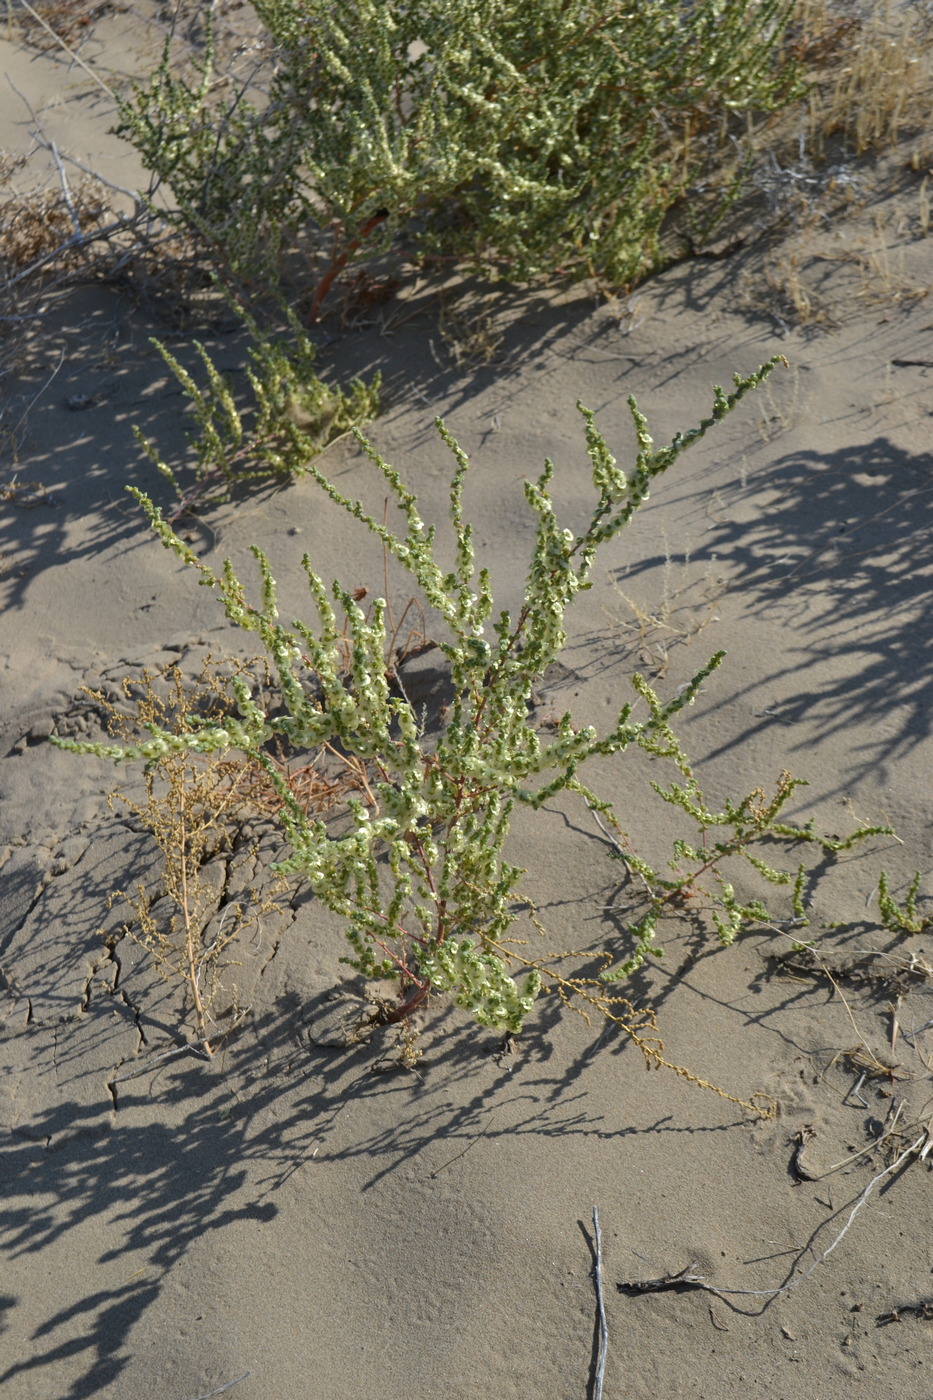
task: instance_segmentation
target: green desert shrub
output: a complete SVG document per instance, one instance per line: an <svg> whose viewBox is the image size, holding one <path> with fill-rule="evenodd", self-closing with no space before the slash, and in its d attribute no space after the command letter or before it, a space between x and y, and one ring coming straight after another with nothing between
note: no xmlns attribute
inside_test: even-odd
<svg viewBox="0 0 933 1400"><path fill-rule="evenodd" d="M598 432L593 413L582 407L594 486L594 513L581 533L560 525L551 498L552 462L524 492L538 526L520 610L496 613L488 571L475 569L473 534L461 508L468 459L438 419L437 428L456 462L449 499L455 550L451 568L438 561L434 526L423 525L412 491L364 438L359 439L401 515L404 531L397 533L337 489L312 462L308 470L332 500L353 515L410 576L445 634L439 644L450 671L451 698L436 734L429 734L387 653L387 603L378 600L367 611L339 581L329 588L304 556L315 621L285 624L280 620L272 566L256 546L262 597L254 604L229 563L218 573L199 561L145 496L139 498L162 541L218 592L230 622L260 638L275 679L275 703L264 708L243 674L230 679L236 705L221 721L189 714L174 730L149 720L146 738L132 745L59 741L66 748L113 759L158 764L174 754L239 750L264 769L280 798L280 819L291 850L282 871L304 879L324 905L346 921L350 964L369 977L396 977L401 985L397 1016L407 1015L432 990L450 993L484 1025L519 1030L542 985L542 968L520 957L528 971L517 981L507 933L528 904L518 889L522 872L503 857L514 805L539 808L561 792L572 792L611 819L611 809L580 776L584 765L635 745L677 761L686 779L682 807L702 820L707 812L671 732L671 721L694 697L722 657L718 653L673 698L662 703L639 677L635 686L648 708L640 719L626 703L606 735L578 725L565 713L546 742L532 715L532 692L565 646L565 614L576 593L587 587L597 551L626 527L648 498L652 483L771 371L778 358L736 383L730 396L717 388L711 416L657 450L633 398L630 402L637 440L636 467L626 476ZM299 753L331 744L369 770L368 798L347 796L345 826L309 813L296 799L269 747L284 742ZM650 951L656 917L637 927L620 972L626 972ZM733 938L742 919L763 914L726 896L722 940ZM757 829L772 825L788 792L787 784ZM730 812L737 834L750 821L747 803ZM669 881L656 895L662 906L672 887Z"/></svg>
<svg viewBox="0 0 933 1400"><path fill-rule="evenodd" d="M696 897L698 881L714 871L711 930L727 944L746 921L771 917L760 901L742 902L718 865L739 855L771 886L794 879L747 850L759 840L816 841L811 829L783 825L779 816L796 783L783 774L772 800L757 791L717 812L710 810L670 724L723 659L720 652L671 698L664 702L636 675L634 696L603 735L564 714L548 736L534 720L532 693L565 646L565 614L576 594L587 587L598 550L631 523L658 477L773 370L777 356L726 393L717 387L711 416L658 450L633 399L629 401L639 449L630 475L618 467L588 410L582 408L595 496L591 517L579 533L558 523L550 491L553 465L524 488L537 527L522 602L516 613L495 610L488 571L475 567L472 531L461 506L468 459L440 421L437 428L455 462L449 499L454 551L447 565L439 561L434 527L423 524L414 493L361 435L360 442L405 526L398 533L338 490L313 462L308 470L333 502L349 512L408 574L444 633L438 644L449 668L450 701L429 730L392 654L384 599L367 608L339 581L328 588L307 557L303 560L315 621L280 621L272 567L262 551L254 547L262 588L255 604L228 562L219 573L199 561L148 500L136 492L161 540L218 593L230 622L259 638L269 658L273 687L265 705L241 672L229 681L235 703L222 719L188 714L174 729L149 721L146 736L132 745L60 741L63 747L120 761L164 762L173 755L240 751L268 775L290 851L280 870L305 880L320 901L345 922L349 964L368 977L397 979L400 997L389 1019L403 1019L432 991L449 993L482 1024L517 1032L544 984L613 1015L608 988L657 951L655 925L679 895ZM507 936L517 918L534 913L533 893L519 888L523 872L507 860L504 849L516 803L536 810L561 793L574 793L606 824L620 832L610 803L593 791L583 770L633 746L676 764L680 782L656 791L699 825L701 838L675 844L676 875L662 877L619 840L616 849L645 886L648 908L617 949L607 954L601 982L562 975L550 955L535 959ZM331 746L368 773L365 793L347 795L343 822L311 813L297 799L274 755L281 743L300 755ZM801 917L803 873L799 871L793 889L794 914Z"/></svg>
<svg viewBox="0 0 933 1400"><path fill-rule="evenodd" d="M252 0L267 39L267 65L246 79L217 82L211 45L197 73L177 69L170 46L149 83L137 85L122 105L120 130L173 193L180 224L201 234L218 265L250 283L277 273L283 254L297 245L320 253L312 313L347 262L401 245L415 259L437 255L520 281L540 274L595 275L616 286L644 276L662 260L660 230L671 209L680 208L680 227L695 230L714 219L726 193L700 195L696 183L727 143L729 131L792 100L803 89L784 42L793 0L643 0L638 4L595 5L589 0L389 0Z"/></svg>

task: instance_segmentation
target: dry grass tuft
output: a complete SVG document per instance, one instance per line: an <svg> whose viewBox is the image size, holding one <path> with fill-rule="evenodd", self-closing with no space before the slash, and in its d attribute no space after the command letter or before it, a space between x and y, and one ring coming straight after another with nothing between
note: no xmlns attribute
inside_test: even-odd
<svg viewBox="0 0 933 1400"><path fill-rule="evenodd" d="M438 329L447 350L457 369L467 371L496 362L504 338L504 331L496 324L495 311L498 298L484 297L473 292L455 289L441 289L437 295L439 311Z"/></svg>
<svg viewBox="0 0 933 1400"><path fill-rule="evenodd" d="M825 0L801 0L802 23L814 52L819 53L827 68L809 96L809 140L815 155L823 156L830 138L839 135L856 155L896 145L905 133L925 126L929 114L930 64L924 57L930 41L930 20L918 7L881 0L864 16L841 14Z"/></svg>
<svg viewBox="0 0 933 1400"><path fill-rule="evenodd" d="M97 20L118 9L112 0L97 0L97 4L84 0L35 0L27 6L16 0L6 0L6 33L8 38L15 35L40 52L53 51L60 46L55 37L71 45L78 44L86 37Z"/></svg>
<svg viewBox="0 0 933 1400"><path fill-rule="evenodd" d="M289 887L281 877L269 879L268 852L259 848L283 802L269 776L254 760L171 752L146 768L142 798L118 792L110 800L152 837L162 857L162 882L155 892L142 886L113 892L110 906L122 901L132 913L123 933L144 948L163 977L184 982L190 1027L202 1052L210 1055L250 1011L226 974L239 963L238 948L261 937L265 922L282 924ZM217 719L229 710L230 661L221 667L208 660L198 680L189 682L176 664L162 672L123 679L122 698L100 692L86 692L104 718L111 736L126 742L151 723L189 734L207 715ZM349 792L369 793L363 766L343 759L333 749L307 759L272 758L276 770L304 811L320 815L329 811ZM237 663L232 667L237 675L256 675L255 663Z"/></svg>
<svg viewBox="0 0 933 1400"><path fill-rule="evenodd" d="M60 271L73 271L88 265L89 254L87 244L94 231L101 228L113 212L105 187L94 177L84 176L64 194L60 189L46 188L20 192L10 187L11 176L24 165L24 160L0 154L0 282L10 286L17 274L47 261L54 261Z"/></svg>

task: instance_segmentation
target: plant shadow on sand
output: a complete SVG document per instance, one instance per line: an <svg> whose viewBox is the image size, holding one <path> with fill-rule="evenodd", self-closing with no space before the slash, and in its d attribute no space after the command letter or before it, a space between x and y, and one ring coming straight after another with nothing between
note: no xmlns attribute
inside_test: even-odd
<svg viewBox="0 0 933 1400"><path fill-rule="evenodd" d="M6 504L0 523L0 582L6 607L22 609L43 572L92 563L110 550L120 555L152 540L151 533L138 507L126 495L127 485L138 486L168 511L176 504L171 491L134 440L134 428L154 443L173 468L192 459L196 423L182 389L148 338L154 334L195 378L203 378L203 366L191 342L200 340L244 407L251 401L247 380L249 336L224 303L219 304L220 326L208 320L182 333L172 324L170 307L163 325L134 306L133 289L76 287L43 320L40 336L6 371L6 404L0 412L0 504ZM365 318L345 328L337 315L319 328L319 370L341 380L382 375L385 415L415 399L424 404L422 438L433 439L432 405L452 414L513 373L530 358L540 362L553 345L592 314L593 299L578 292L561 300L548 293L498 292L473 311L479 293L466 282L452 304L439 282L423 284L381 311L378 321ZM450 305L461 306L464 320L503 321L494 356L462 361ZM229 509L248 501L252 508L297 478L271 475L234 487ZM219 516L209 505L185 518L185 528L196 531L210 550L218 539Z"/></svg>
<svg viewBox="0 0 933 1400"><path fill-rule="evenodd" d="M747 624L760 623L792 631L795 642L780 647L789 663L773 670L765 664L750 685L736 685L732 698L755 702L758 721L732 733L727 746L710 750L711 759L738 748L779 721L786 753L837 739L859 725L859 743L846 745L838 773L839 791L874 770L886 775L889 763L906 758L930 736L933 717L929 701L933 662L930 598L933 587L933 492L930 454L913 454L884 437L829 452L794 451L784 455L738 491L738 501L758 501L750 517L743 508L741 520L718 520L694 554L696 562L713 561L728 574L727 592L738 595ZM664 562L657 554L626 570L625 581Z"/></svg>
<svg viewBox="0 0 933 1400"><path fill-rule="evenodd" d="M111 1240L92 1263L110 1280L115 1266L123 1282L95 1287L33 1329L31 1358L0 1371L0 1384L13 1386L70 1358L73 1380L61 1400L87 1400L117 1381L130 1357L126 1350L133 1330L160 1294L168 1275L197 1240L243 1221L269 1222L279 1213L275 1193L297 1172L358 1163L358 1189L363 1196L390 1175L418 1161L424 1190L482 1134L489 1138L526 1135L616 1138L656 1131L660 1124L613 1127L584 1105L585 1094L566 1095L563 1075L528 1078L510 1090L510 1069L490 1059L496 1042L441 1006L434 1011L428 1033L437 1032L425 1072L375 1073L372 1044L325 1051L307 1043L307 1021L328 1001L328 992L304 1005L291 993L254 1019L213 1068L180 1060L114 1077L110 1091L117 1106L105 1115L100 1104L63 1101L36 1115L0 1149L7 1204L2 1225L3 1250L11 1258L41 1253L67 1234L92 1222L97 1241ZM340 1116L352 1103L365 1104L367 1125L358 1137L340 1132ZM528 1036L527 1057L532 1062L549 1058L547 1031ZM112 1010L102 1001L81 1020L99 1020L103 1040L111 1039ZM53 1054L57 1030L34 1032L40 1059ZM476 1079L479 1064L481 1085L451 1097L453 1086ZM490 1108L504 1113L500 1123L490 1122Z"/></svg>
<svg viewBox="0 0 933 1400"><path fill-rule="evenodd" d="M504 1151L514 1168L524 1159L521 1139L583 1139L592 1146L636 1138L648 1149L662 1151L669 1134L685 1135L694 1144L748 1127L748 1115L730 1109L680 1122L666 1095L649 1094L634 1122L627 1089L616 1105L584 1081L599 1055L603 1077L619 1054L630 1059L626 1080L639 1065L638 1049L612 1027L595 1026L568 1046L557 1004L545 1004L514 1056L448 1006L432 1002L424 1023L426 1059L407 1069L370 1042L333 1049L314 1044L315 1025L333 994L328 990L307 999L287 991L257 1013L209 1066L184 1059L125 1062L110 1078L111 1105L67 1093L68 1079L81 1080L82 1066L67 1062L67 1026L37 1026L30 1034L35 1065L46 1061L65 1094L9 1137L0 1154L7 1203L0 1237L5 1255L38 1258L69 1234L90 1228L97 1253L71 1301L33 1327L30 1358L0 1370L0 1383L15 1386L67 1363L72 1379L60 1400L88 1400L116 1383L140 1349L135 1332L193 1246L211 1237L238 1228L271 1223L281 1212L276 1194L301 1173L323 1219L335 1188L361 1203L393 1179L413 1219L460 1199L459 1161L482 1139L496 1164ZM694 978L706 957L672 946L674 968L635 974L630 991L661 1004L680 988L702 1004L704 1023L763 1030L782 1041L780 1055L813 1053L797 1035L826 991L794 984L785 998L770 987L767 1007L757 1016L746 1004L760 977L731 995L718 972L702 986ZM113 1007L98 995L80 1017L82 1046L101 1045L104 1059L114 1059ZM800 1240L777 1283L791 1279L818 1235L840 1218L838 1209ZM169 1027L146 1008L141 1017L151 1042ZM775 1024L780 1014L801 1012L796 1027ZM307 1286L314 1292L315 1261L309 1255ZM769 1305L756 1300L751 1316Z"/></svg>

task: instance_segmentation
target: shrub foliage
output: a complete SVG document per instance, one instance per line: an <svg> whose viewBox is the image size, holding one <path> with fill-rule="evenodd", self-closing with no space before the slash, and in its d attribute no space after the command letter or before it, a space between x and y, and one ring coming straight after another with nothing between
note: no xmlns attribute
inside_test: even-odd
<svg viewBox="0 0 933 1400"><path fill-rule="evenodd" d="M276 266L296 238L326 253L314 309L348 260L390 249L400 239L412 256L461 260L517 281L541 274L595 275L617 286L645 275L661 261L660 231L668 211L682 205L681 226L695 228L716 217L716 207L695 186L722 147L733 117L770 112L800 94L799 78L783 41L793 6L790 0L659 0L595 6L591 0L389 0L252 0L273 58L262 76L216 84L211 46L196 76L176 71L169 47L158 70L123 103L121 129L174 194L183 227L200 231L220 264L247 281Z"/></svg>
<svg viewBox="0 0 933 1400"><path fill-rule="evenodd" d="M405 1017L432 989L449 992L483 1024L517 1031L542 985L542 969L507 948L507 933L528 903L518 891L521 873L503 854L515 803L537 809L562 791L576 792L593 808L611 816L611 809L583 781L582 766L634 746L674 759L686 780L678 805L707 827L714 824L669 726L723 659L718 653L672 698L662 703L639 677L635 684L648 712L635 719L633 703L625 703L608 733L577 726L567 712L545 742L533 718L532 692L565 645L565 611L588 580L599 548L625 529L649 496L651 484L770 373L778 356L726 392L717 387L710 417L657 450L633 398L629 401L639 450L630 476L620 468L596 426L593 413L581 406L596 500L587 526L578 533L559 524L550 493L553 464L524 489L536 522L536 538L519 611L495 613L489 572L475 567L472 528L463 515L462 494L469 461L439 419L437 429L456 462L449 498L455 549L452 568L438 561L434 527L423 524L414 493L361 435L360 442L400 512L405 532L397 533L338 490L312 461L308 470L331 499L359 520L409 574L447 634L439 644L449 665L452 699L437 735L428 735L387 654L387 603L379 599L368 612L339 581L328 588L305 555L304 566L317 621L281 622L271 564L257 547L262 597L253 605L229 561L218 574L199 561L147 498L138 495L162 541L218 592L231 623L260 638L275 676L275 703L264 708L242 674L231 679L237 712L218 721L192 714L172 730L150 720L147 739L129 746L59 741L63 746L109 758L160 763L173 753L241 750L264 768L280 800L280 818L292 852L281 868L304 879L324 904L346 921L351 965L369 977L397 976L402 990L395 1017ZM301 752L332 744L370 770L369 801L349 795L344 828L309 812L296 798L269 749L278 740ZM790 788L787 781L756 822L747 800L721 817L736 833L724 856L773 829ZM676 886L663 880L653 893L654 913L631 932L635 942L618 973L630 971L652 948L655 922ZM762 917L762 905L742 907L726 885L719 934L729 942L745 917ZM528 967L520 984L509 970L510 959ZM698 853L682 842L681 858L695 861Z"/></svg>

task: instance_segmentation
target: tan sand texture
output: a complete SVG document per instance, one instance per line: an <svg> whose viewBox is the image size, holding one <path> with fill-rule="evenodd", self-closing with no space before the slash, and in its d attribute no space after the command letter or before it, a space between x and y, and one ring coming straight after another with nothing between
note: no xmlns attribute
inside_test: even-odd
<svg viewBox="0 0 933 1400"><path fill-rule="evenodd" d="M183 395L148 339L155 333L192 367L191 333L119 288L74 279L59 290L5 364L0 509L0 869L0 1392L14 1400L194 1400L229 1387L236 1400L558 1400L594 1394L599 1342L592 1207L598 1206L608 1336L604 1399L809 1400L927 1396L933 1259L929 1171L916 1152L862 1195L904 1148L924 1141L932 1108L930 936L884 929L876 892L881 868L901 901L916 869L930 892L930 735L933 269L916 173L901 149L873 166L847 213L720 259L688 259L614 303L581 292L457 293L445 321L424 282L356 324L324 321L322 375L384 374L387 407L367 433L417 492L424 520L446 521L451 462L431 423L440 414L472 459L464 503L501 607L518 603L534 531L521 486L551 456L559 511L578 526L593 500L577 398L589 405L620 462L634 455L627 396L634 391L659 444L709 411L711 388L781 352L790 361L657 485L635 524L600 556L592 588L573 604L568 647L541 695L541 709L605 727L629 694L635 669L669 697L720 647L729 654L679 729L712 803L773 785L784 767L810 782L794 794L788 817L840 836L867 822L897 829L813 867L806 894L816 955L796 954L786 928L760 926L724 950L685 917L664 922L664 956L633 975L624 994L655 1011L667 1058L739 1100L770 1095L779 1115L767 1120L666 1070L651 1071L623 1032L542 998L513 1047L438 997L421 1016L413 1059L391 1026L355 1040L345 1032L356 1007L339 924L302 890L243 934L226 977L247 1015L209 1061L196 1054L180 979L164 979L122 929L128 910L110 893L159 881L158 851L111 790L141 797L141 773L52 749L48 735L98 733L100 716L81 685L118 697L123 677L247 649L207 590L155 538L123 487L136 483L168 506L171 497L131 435L135 423L169 455L183 447ZM252 543L274 561L284 616L309 614L299 557L307 549L323 577L382 592L382 551L307 478L252 490L178 526L212 568L229 557L253 587ZM516 819L509 847L554 947L624 950L626 871L581 803L564 798ZM14 29L0 43L0 111L5 147L28 150L32 127L128 189L142 182L99 85L54 47L40 54ZM672 776L627 753L588 774L647 860L663 865L680 818L647 785ZM109 6L79 51L109 85L156 60L161 7ZM383 491L349 437L320 459L340 489L380 510ZM220 366L242 374L245 337L227 327L199 332ZM476 364L476 327L499 342L492 362ZM837 1239L858 1204L851 1226L827 1260L785 1292Z"/></svg>

